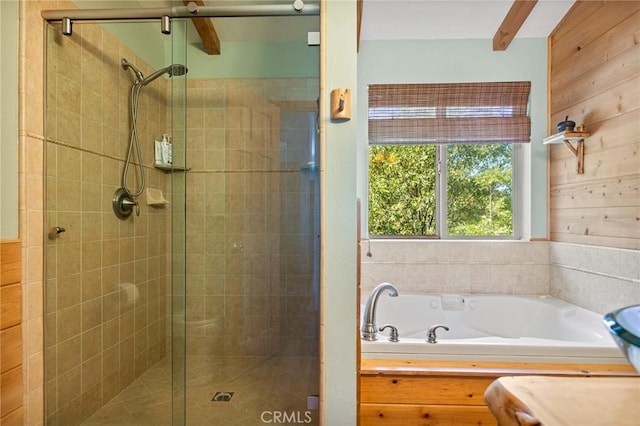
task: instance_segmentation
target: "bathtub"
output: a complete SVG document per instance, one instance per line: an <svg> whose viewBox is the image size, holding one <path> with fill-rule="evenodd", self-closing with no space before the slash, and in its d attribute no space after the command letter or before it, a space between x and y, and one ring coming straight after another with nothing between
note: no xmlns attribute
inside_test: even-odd
<svg viewBox="0 0 640 426"><path fill-rule="evenodd" d="M403 294L391 298L385 293L378 300L376 320L378 328L388 324L398 328L399 342L388 341L388 329L379 333L378 341L366 341L361 339L361 354L362 358L429 360L464 360L487 361L610 364L624 364L626 360L605 328L601 315L549 296L479 295L452 294L430 295ZM427 343L425 339L428 328L438 324L446 325L450 330L437 329L437 344Z"/></svg>

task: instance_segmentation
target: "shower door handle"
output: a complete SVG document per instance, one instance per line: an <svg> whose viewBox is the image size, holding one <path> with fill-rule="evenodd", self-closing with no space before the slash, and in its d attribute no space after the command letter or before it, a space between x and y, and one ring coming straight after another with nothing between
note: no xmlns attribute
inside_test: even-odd
<svg viewBox="0 0 640 426"><path fill-rule="evenodd" d="M51 240L55 240L60 234L65 232L66 230L65 228L58 226L52 227L48 234L48 238Z"/></svg>

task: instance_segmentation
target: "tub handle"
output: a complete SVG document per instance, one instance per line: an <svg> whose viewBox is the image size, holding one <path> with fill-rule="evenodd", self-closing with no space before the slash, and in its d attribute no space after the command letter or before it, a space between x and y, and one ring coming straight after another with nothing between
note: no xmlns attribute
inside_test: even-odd
<svg viewBox="0 0 640 426"><path fill-rule="evenodd" d="M388 340L392 342L398 342L399 340L399 336L397 328L395 326L388 324L387 324L378 329L381 333L383 331L387 328L391 328L390 334Z"/></svg>
<svg viewBox="0 0 640 426"><path fill-rule="evenodd" d="M447 331L449 331L449 327L439 324L437 325L431 326L428 330L426 340L428 343L433 344L437 343L437 338L436 331L438 328L442 328L446 330Z"/></svg>

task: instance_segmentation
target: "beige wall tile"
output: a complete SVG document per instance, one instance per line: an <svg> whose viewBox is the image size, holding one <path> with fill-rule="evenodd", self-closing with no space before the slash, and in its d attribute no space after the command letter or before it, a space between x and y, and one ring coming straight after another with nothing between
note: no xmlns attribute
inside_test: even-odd
<svg viewBox="0 0 640 426"><path fill-rule="evenodd" d="M78 275L81 271L81 263L82 259L81 252L81 243L69 243L67 244L62 244L57 247L57 267L58 277L65 277L71 275Z"/></svg>
<svg viewBox="0 0 640 426"><path fill-rule="evenodd" d="M82 314L81 318L82 330L84 332L92 329L97 330L98 336L99 338L101 335L101 331L99 327L102 323L102 299L98 297L93 299L86 301L82 303Z"/></svg>
<svg viewBox="0 0 640 426"><path fill-rule="evenodd" d="M28 356L34 355L43 350L43 322L41 317L28 320L26 329L27 333L26 338L26 342L24 342L23 347L27 349L25 355ZM23 364L28 366L28 363Z"/></svg>
<svg viewBox="0 0 640 426"><path fill-rule="evenodd" d="M43 141L37 138L27 137L26 140L26 157L25 159L26 163L25 170L27 174L34 175L43 175L43 166L44 156Z"/></svg>
<svg viewBox="0 0 640 426"><path fill-rule="evenodd" d="M74 73L70 78L64 75L60 70L62 68L66 68L60 64L56 78L56 105L59 111L63 111L79 117L81 113L82 97L77 95L81 94L81 88L80 81L75 78L76 74Z"/></svg>
<svg viewBox="0 0 640 426"><path fill-rule="evenodd" d="M120 338L119 319L113 319L115 320L108 321L103 324L102 344L104 348L110 347L119 342Z"/></svg>
<svg viewBox="0 0 640 426"><path fill-rule="evenodd" d="M43 313L43 285L41 281L33 282L26 285L26 294L22 295L26 297L26 315L22 315L28 320L37 318L41 318Z"/></svg>
<svg viewBox="0 0 640 426"><path fill-rule="evenodd" d="M44 181L41 173L37 175L27 174L26 177L26 208L29 210L33 210L42 211L44 204Z"/></svg>
<svg viewBox="0 0 640 426"><path fill-rule="evenodd" d="M29 225L26 231L26 239L22 242L28 247L33 247L42 246L44 242L43 217L43 212L39 210L37 211L27 211L27 222Z"/></svg>
<svg viewBox="0 0 640 426"><path fill-rule="evenodd" d="M80 366L77 366L60 375L57 380L57 401L59 407L72 406L76 406L78 402L77 399L81 392L81 370ZM68 418L61 420L62 424L72 424L73 420L76 417L71 413L66 413Z"/></svg>
<svg viewBox="0 0 640 426"><path fill-rule="evenodd" d="M83 282L85 276L83 271L90 271L94 270L99 269L102 261L102 250L101 252L102 245L101 241L97 240L98 241L91 241L81 244L82 250L82 262L81 267L83 272L82 276ZM84 293L84 283L83 285L83 295Z"/></svg>
<svg viewBox="0 0 640 426"><path fill-rule="evenodd" d="M102 306L103 320L108 321L119 318L120 304L120 295L118 291L114 291L103 296L102 301L103 305Z"/></svg>
<svg viewBox="0 0 640 426"><path fill-rule="evenodd" d="M95 270L83 272L82 277L82 302L89 300L102 296L102 271L100 268Z"/></svg>
<svg viewBox="0 0 640 426"><path fill-rule="evenodd" d="M119 240L115 239L109 239L101 241L102 247L102 267L108 267L120 264L119 263L120 253L120 248L121 246ZM105 237L104 233L102 237Z"/></svg>
<svg viewBox="0 0 640 426"><path fill-rule="evenodd" d="M83 332L81 337L82 347L82 362L88 361L88 360L100 357L102 352L102 328L99 321L95 321L98 325L98 326ZM83 320L86 313L83 310ZM101 312L98 308L96 312ZM85 328L84 322L82 327ZM88 315L92 315L90 312Z"/></svg>
<svg viewBox="0 0 640 426"><path fill-rule="evenodd" d="M28 247L26 251L27 257L26 255L27 263L31 269L28 269L26 276L26 283L42 282L43 278L43 262L44 252L42 246L35 246L33 247Z"/></svg>
<svg viewBox="0 0 640 426"><path fill-rule="evenodd" d="M57 319L56 338L60 345L64 344L64 341L79 336L82 330L81 328L82 324L81 321L82 317L81 304L77 304L70 307L57 311ZM60 351L58 354L58 361L60 361Z"/></svg>
<svg viewBox="0 0 640 426"><path fill-rule="evenodd" d="M80 180L57 179L56 194L56 202L58 207L61 211L74 212L80 212L82 209L82 185Z"/></svg>
<svg viewBox="0 0 640 426"><path fill-rule="evenodd" d="M25 424L36 426L40 426L44 424L44 386L38 386L38 387L30 389L28 394L26 395L25 414ZM38 368L37 366L33 366L30 368Z"/></svg>
<svg viewBox="0 0 640 426"><path fill-rule="evenodd" d="M79 377L79 367L81 360L81 335L78 334L68 340L60 342L56 345L57 373L59 373L58 380L66 373L76 369ZM60 327L58 327L59 331Z"/></svg>
<svg viewBox="0 0 640 426"><path fill-rule="evenodd" d="M82 299L81 280L80 274L73 275L61 276L55 280L56 285L55 292L53 294L56 298L56 306L57 310L64 309L80 303Z"/></svg>
<svg viewBox="0 0 640 426"><path fill-rule="evenodd" d="M56 115L57 120L56 127L58 140L71 146L80 147L82 141L81 136L82 124L82 120L80 115L72 111L63 108L59 108Z"/></svg>

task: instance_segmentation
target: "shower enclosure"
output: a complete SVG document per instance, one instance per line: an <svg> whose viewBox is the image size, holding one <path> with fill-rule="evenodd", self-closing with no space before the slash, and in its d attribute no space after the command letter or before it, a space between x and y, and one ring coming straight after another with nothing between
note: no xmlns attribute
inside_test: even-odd
<svg viewBox="0 0 640 426"><path fill-rule="evenodd" d="M48 425L205 425L318 424L319 364L319 206L318 142L319 47L306 45L306 31L318 31L318 16L301 18L293 17L219 18L223 54L209 57L193 44L191 20L173 18L171 35L161 35L157 21L108 21L74 22L72 35L62 35L60 22L46 24L46 155L45 418ZM155 165L155 144L168 134L172 144L172 165ZM259 28L277 18L277 32L256 33L256 40L233 38L248 31L235 27ZM123 217L114 211L114 193L124 186L131 211ZM133 130L138 136L140 151L129 147Z"/></svg>

